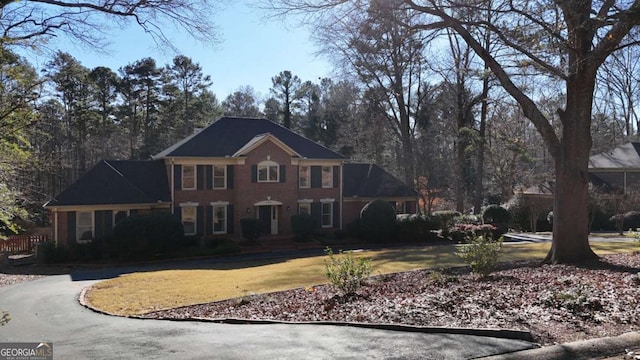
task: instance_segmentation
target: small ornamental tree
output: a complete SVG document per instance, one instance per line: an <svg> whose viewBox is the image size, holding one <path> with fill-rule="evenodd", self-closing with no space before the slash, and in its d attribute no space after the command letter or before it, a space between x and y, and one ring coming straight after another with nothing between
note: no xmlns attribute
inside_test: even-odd
<svg viewBox="0 0 640 360"><path fill-rule="evenodd" d="M337 255L334 254L331 248L326 248L325 252L328 258L324 260L327 277L333 286L345 295L354 295L365 279L371 275L371 259L357 258L353 256L353 252L341 252Z"/></svg>

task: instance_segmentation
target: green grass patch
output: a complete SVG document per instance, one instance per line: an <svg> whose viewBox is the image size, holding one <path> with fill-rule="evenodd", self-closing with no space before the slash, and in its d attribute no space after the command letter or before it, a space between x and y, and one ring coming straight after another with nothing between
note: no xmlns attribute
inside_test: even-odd
<svg viewBox="0 0 640 360"><path fill-rule="evenodd" d="M324 256L277 261L261 261L215 265L216 268L168 270L127 274L95 284L87 295L87 299L94 307L114 314L127 315L143 314L151 311L276 291L327 283L324 264ZM425 268L439 269L464 265L463 261L455 255L455 244L442 246L428 246L356 252L353 255L366 257L372 259L372 273L376 275ZM550 247L550 242L537 244L504 244L499 261L534 259L544 259ZM593 250L600 255L615 253L637 251L639 246L632 242L592 243Z"/></svg>

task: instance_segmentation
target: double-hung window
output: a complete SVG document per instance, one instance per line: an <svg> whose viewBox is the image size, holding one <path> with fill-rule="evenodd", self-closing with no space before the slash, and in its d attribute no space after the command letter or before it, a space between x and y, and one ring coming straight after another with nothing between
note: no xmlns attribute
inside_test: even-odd
<svg viewBox="0 0 640 360"><path fill-rule="evenodd" d="M213 234L223 234L227 233L227 206L213 206Z"/></svg>
<svg viewBox="0 0 640 360"><path fill-rule="evenodd" d="M333 186L333 167L331 166L322 166L322 188L332 188Z"/></svg>
<svg viewBox="0 0 640 360"><path fill-rule="evenodd" d="M93 212L79 211L76 216L76 242L81 243L92 242L94 235L94 216Z"/></svg>
<svg viewBox="0 0 640 360"><path fill-rule="evenodd" d="M213 166L213 189L225 189L226 187L226 166Z"/></svg>
<svg viewBox="0 0 640 360"><path fill-rule="evenodd" d="M196 165L182 165L182 190L196 190Z"/></svg>
<svg viewBox="0 0 640 360"><path fill-rule="evenodd" d="M322 202L321 207L321 227L324 228L332 228L333 226L333 202Z"/></svg>
<svg viewBox="0 0 640 360"><path fill-rule="evenodd" d="M310 166L299 166L299 188L309 188L310 186L310 176L311 178Z"/></svg>
<svg viewBox="0 0 640 360"><path fill-rule="evenodd" d="M196 206L187 206L181 208L182 212L182 222L184 229L184 235L192 235L196 234Z"/></svg>
<svg viewBox="0 0 640 360"><path fill-rule="evenodd" d="M279 165L272 161L269 160L261 162L257 165L258 178L258 182L279 182Z"/></svg>

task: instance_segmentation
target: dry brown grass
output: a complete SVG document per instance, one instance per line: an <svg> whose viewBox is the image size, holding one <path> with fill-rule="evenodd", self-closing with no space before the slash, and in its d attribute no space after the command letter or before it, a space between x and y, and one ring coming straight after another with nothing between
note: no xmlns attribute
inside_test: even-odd
<svg viewBox="0 0 640 360"><path fill-rule="evenodd" d="M110 313L125 315L143 314L151 311L245 296L255 294L309 286L326 283L324 256L287 260L274 263L254 262L228 265L210 269L168 270L127 274L95 284L87 293L87 300L94 307ZM384 274L426 268L438 269L463 265L462 261L454 255L454 245L448 246L430 246L358 252L357 256L364 256L372 259L373 274ZM509 244L503 247L501 260L543 259L550 247L549 243L514 245ZM593 249L599 254L605 254L634 251L638 249L635 243L628 242L622 243L612 242L592 244Z"/></svg>

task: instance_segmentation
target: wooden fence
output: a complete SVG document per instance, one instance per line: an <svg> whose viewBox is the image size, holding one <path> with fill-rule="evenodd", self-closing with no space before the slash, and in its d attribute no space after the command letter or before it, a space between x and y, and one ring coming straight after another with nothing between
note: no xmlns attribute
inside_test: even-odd
<svg viewBox="0 0 640 360"><path fill-rule="evenodd" d="M5 240L0 240L0 252L6 252L12 254L30 253L34 253L35 251L36 244L47 241L49 237L46 235L19 235L15 236L11 236Z"/></svg>

